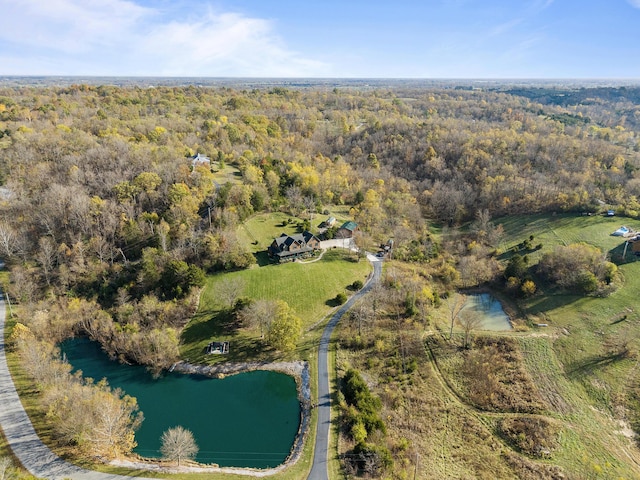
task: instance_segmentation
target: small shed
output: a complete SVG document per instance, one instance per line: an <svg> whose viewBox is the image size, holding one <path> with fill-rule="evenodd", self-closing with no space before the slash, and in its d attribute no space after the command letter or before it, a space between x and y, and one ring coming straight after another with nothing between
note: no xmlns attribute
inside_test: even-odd
<svg viewBox="0 0 640 480"><path fill-rule="evenodd" d="M330 228L334 226L336 224L337 220L335 217L331 216L324 221L324 226Z"/></svg>
<svg viewBox="0 0 640 480"><path fill-rule="evenodd" d="M352 221L348 221L343 224L336 232L336 237L341 238L352 238L354 233L358 227L356 223Z"/></svg>
<svg viewBox="0 0 640 480"><path fill-rule="evenodd" d="M213 341L207 345L206 350L206 354L229 354L229 341Z"/></svg>

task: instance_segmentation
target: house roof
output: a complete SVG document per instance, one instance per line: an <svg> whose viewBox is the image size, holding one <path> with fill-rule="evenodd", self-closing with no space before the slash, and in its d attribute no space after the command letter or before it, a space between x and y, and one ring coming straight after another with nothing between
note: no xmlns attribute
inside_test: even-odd
<svg viewBox="0 0 640 480"><path fill-rule="evenodd" d="M348 230L352 232L356 230L357 226L357 225L355 222L351 221L347 221L339 228Z"/></svg>
<svg viewBox="0 0 640 480"><path fill-rule="evenodd" d="M195 155L190 157L192 161L192 164L205 163L211 163L210 158L206 156L199 153Z"/></svg>
<svg viewBox="0 0 640 480"><path fill-rule="evenodd" d="M303 234L298 234L288 235L284 233L280 237L275 238L276 245L279 247L283 245L289 246L295 242L301 242L306 243L306 241Z"/></svg>
<svg viewBox="0 0 640 480"><path fill-rule="evenodd" d="M320 241L309 231L302 232L304 233L288 235L284 233L274 239L275 247L274 250L273 245L268 248L271 253L281 257L312 251L314 249L306 244L313 239ZM293 251L289 251L288 247L295 243L302 245L301 247Z"/></svg>

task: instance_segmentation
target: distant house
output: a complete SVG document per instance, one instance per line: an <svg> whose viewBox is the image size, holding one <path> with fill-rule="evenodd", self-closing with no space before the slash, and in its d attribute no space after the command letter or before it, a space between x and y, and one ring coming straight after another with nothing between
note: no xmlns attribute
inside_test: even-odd
<svg viewBox="0 0 640 480"><path fill-rule="evenodd" d="M352 238L354 233L358 227L356 223L352 221L345 222L337 231L335 236L338 238Z"/></svg>
<svg viewBox="0 0 640 480"><path fill-rule="evenodd" d="M335 217L331 216L328 218L323 222L325 224L322 226L329 228L333 227L336 224L337 220Z"/></svg>
<svg viewBox="0 0 640 480"><path fill-rule="evenodd" d="M274 239L272 243L268 248L268 253L270 257L276 259L280 262L293 260L297 258L303 258L311 255L315 251L320 249L320 240L310 232L306 231L300 234L288 235L284 233L280 236Z"/></svg>
<svg viewBox="0 0 640 480"><path fill-rule="evenodd" d="M196 167L203 166L210 168L211 166L211 162L210 158L199 153L191 157L189 157L191 160L191 166L195 169Z"/></svg>

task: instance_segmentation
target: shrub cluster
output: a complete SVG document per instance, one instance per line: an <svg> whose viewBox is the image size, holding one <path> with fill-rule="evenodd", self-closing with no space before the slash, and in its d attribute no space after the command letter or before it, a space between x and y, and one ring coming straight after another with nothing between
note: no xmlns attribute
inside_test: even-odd
<svg viewBox="0 0 640 480"><path fill-rule="evenodd" d="M361 471L368 474L375 474L390 467L393 463L390 451L384 446L367 443L373 433L378 431L386 434L386 427L380 415L381 405L380 399L372 394L362 376L355 369L349 369L343 378L344 412L345 424L351 438L355 441L356 445L349 457L348 468L355 471Z"/></svg>
<svg viewBox="0 0 640 480"><path fill-rule="evenodd" d="M559 427L555 423L548 419L542 417L526 416L504 418L501 422L499 428L500 434L502 435L520 451L528 455L536 457L545 457L550 455L553 450L558 447L558 437Z"/></svg>
<svg viewBox="0 0 640 480"><path fill-rule="evenodd" d="M617 275L617 266L608 261L599 248L583 243L578 243L565 246L558 246L551 252L545 254L540 261L538 267L538 273L557 286L561 288L584 294L592 294L612 283Z"/></svg>

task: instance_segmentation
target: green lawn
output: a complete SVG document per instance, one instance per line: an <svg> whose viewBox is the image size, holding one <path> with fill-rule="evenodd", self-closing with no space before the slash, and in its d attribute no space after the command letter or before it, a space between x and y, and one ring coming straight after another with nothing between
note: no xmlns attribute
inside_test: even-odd
<svg viewBox="0 0 640 480"><path fill-rule="evenodd" d="M255 215L246 220L237 230L238 240L245 243L253 253L265 251L272 242L274 238L279 236L283 233L290 234L298 233L297 223L302 221L302 220L282 212L267 213Z"/></svg>
<svg viewBox="0 0 640 480"><path fill-rule="evenodd" d="M638 474L630 457L638 461L640 454L632 441L621 434L619 419L623 413L630 422L640 414L622 408L629 405L627 399L638 383L637 356L640 351L640 305L637 300L640 289L640 264L630 252L622 259L624 239L610 235L623 224L639 231L640 222L628 218L564 214L560 215L539 215L496 220L505 227L505 236L499 250L504 252L533 235L532 245L543 244L542 250L528 253L532 264L556 245L584 242L598 247L618 264L624 279L623 285L610 296L603 298L561 294L539 295L520 302L521 309L526 315L549 324L549 328L539 329L534 335L519 338L529 371L552 407L551 414L564 421L562 447L554 457L558 463L586 478L637 478Z"/></svg>
<svg viewBox="0 0 640 480"><path fill-rule="evenodd" d="M321 260L311 263L297 263L275 264L234 272L217 274L209 277L201 297L199 311L185 329L183 335L182 357L194 361L219 361L227 359L241 361L256 359L274 359L276 354L265 347L258 336L258 332L248 331L236 325L217 295L217 287L222 282L239 279L243 286L238 294L252 299L285 300L303 321L303 327L305 332L322 320L336 305L331 301L339 292L352 293L346 288L356 280L365 281L371 270L370 264L364 260L357 262L353 260L353 255L345 251L337 249L326 252ZM224 359L205 357L203 352L206 345L214 337L220 340L229 340L231 344L231 354ZM304 337L299 348L307 353L302 354L299 350L295 355L304 357L317 346L314 342L316 332Z"/></svg>
<svg viewBox="0 0 640 480"><path fill-rule="evenodd" d="M542 254L557 245L565 245L582 242L596 246L607 252L622 254L625 240L621 237L615 237L610 234L623 225L640 232L640 221L630 219L622 217L607 217L600 215L585 216L577 214L562 214L558 215L540 214L541 215L510 217L494 220L494 224L500 224L504 227L505 235L500 245L500 250L504 252L533 235L532 245L543 244L542 250L528 253L532 261L537 261ZM625 261L631 261L636 258L628 252Z"/></svg>
<svg viewBox="0 0 640 480"><path fill-rule="evenodd" d="M220 169L218 162L213 161L213 167L214 181L219 184L230 183L242 183L242 175L239 169L234 166L227 164L225 164L224 168Z"/></svg>
<svg viewBox="0 0 640 480"><path fill-rule="evenodd" d="M282 212L273 212L269 213L263 213L254 215L241 224L237 231L238 240L245 243L253 253L265 251L275 237L279 236L283 233L290 234L299 233L298 224L304 220ZM329 214L314 214L311 224L311 233L318 233L319 225L330 216L334 216L337 220L338 226L348 220L353 220L349 215L350 207L345 205L327 207Z"/></svg>

